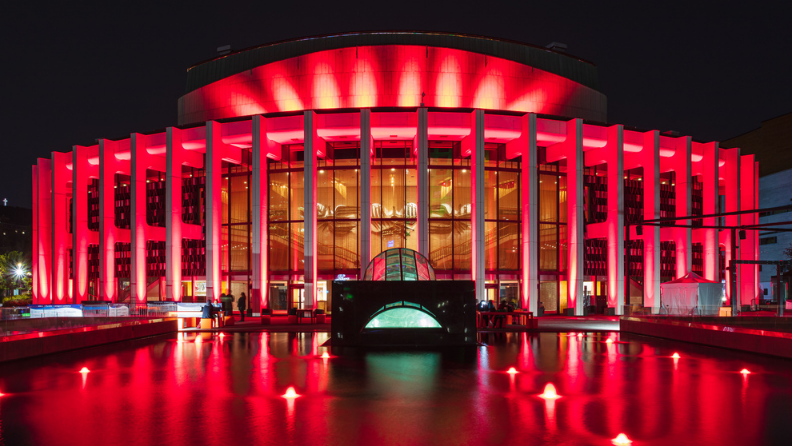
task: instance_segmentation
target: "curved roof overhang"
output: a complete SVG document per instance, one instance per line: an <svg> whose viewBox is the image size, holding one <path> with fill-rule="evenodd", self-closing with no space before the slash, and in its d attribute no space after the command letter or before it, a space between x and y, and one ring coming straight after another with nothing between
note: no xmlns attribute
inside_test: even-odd
<svg viewBox="0 0 792 446"><path fill-rule="evenodd" d="M384 31L380 32L358 32L300 38L262 45L235 52L194 65L188 69L186 94L220 80L266 64L321 51L362 46L395 45L409 45L457 49L500 58L537 68L568 79L595 90L599 91L597 68L591 62L563 53L540 47L518 42L481 36L435 32L395 31Z"/></svg>

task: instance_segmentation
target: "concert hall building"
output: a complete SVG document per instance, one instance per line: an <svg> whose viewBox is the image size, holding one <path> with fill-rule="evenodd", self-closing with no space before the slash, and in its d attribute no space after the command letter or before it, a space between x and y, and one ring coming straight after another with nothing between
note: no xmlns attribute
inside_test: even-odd
<svg viewBox="0 0 792 446"><path fill-rule="evenodd" d="M720 219L708 218L691 227L632 226L626 235L624 223L675 216L700 215L757 208L758 174L754 156L684 135L608 122L606 96L600 91L596 66L561 51L479 36L413 32L373 32L312 37L264 45L226 54L189 68L186 94L178 100L178 125L157 131L131 134L39 158L33 169L34 248L33 277L34 304L68 304L94 300L132 303L218 300L221 293L248 294L254 312L266 307L278 313L294 307L328 309L332 281L361 279L371 259L389 248L410 248L428 257L438 280L475 280L477 299L506 299L535 312L584 314L584 305L621 315L627 305L659 308L661 283L693 271L715 282L727 279L725 264L732 256L729 232L710 227ZM758 266L743 265L735 294L745 305L758 294ZM755 259L759 252L756 231L738 241L740 259ZM725 217L725 224L756 224L756 214Z"/></svg>

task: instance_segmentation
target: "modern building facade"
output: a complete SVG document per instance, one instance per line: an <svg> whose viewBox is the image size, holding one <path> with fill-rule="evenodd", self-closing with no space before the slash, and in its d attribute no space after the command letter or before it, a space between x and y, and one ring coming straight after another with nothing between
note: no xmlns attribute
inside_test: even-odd
<svg viewBox="0 0 792 446"><path fill-rule="evenodd" d="M725 263L731 256L728 232L710 228L715 218L703 219L703 227L645 228L626 237L624 223L670 216L714 214L722 203L726 211L756 208L758 168L753 156L688 137L606 123L606 96L599 91L595 65L549 49L482 37L429 33L390 32L345 34L288 41L232 53L195 66L188 71L188 92L179 101L178 126L57 152L33 166L34 206L34 298L37 303L69 303L95 299L139 303L149 300L217 300L222 293L249 293L253 309L328 308L327 297L333 279L361 279L371 259L389 248L411 248L429 259L438 280L475 280L478 299L508 299L527 309L581 314L587 304L622 312L624 305L660 306L660 283L694 270L708 279L723 280ZM726 292L748 302L758 293L757 268L745 266L737 288ZM758 256L758 239L738 240L740 259Z"/></svg>

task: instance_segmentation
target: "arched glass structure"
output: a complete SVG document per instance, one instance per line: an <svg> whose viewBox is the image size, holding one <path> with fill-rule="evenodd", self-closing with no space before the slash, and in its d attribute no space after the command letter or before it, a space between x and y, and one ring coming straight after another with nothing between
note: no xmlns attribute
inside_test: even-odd
<svg viewBox="0 0 792 446"><path fill-rule="evenodd" d="M365 272L364 280L375 281L426 281L435 280L435 275L434 270L427 259L419 253L410 249L402 248L395 248L386 250L375 257L369 264Z"/></svg>

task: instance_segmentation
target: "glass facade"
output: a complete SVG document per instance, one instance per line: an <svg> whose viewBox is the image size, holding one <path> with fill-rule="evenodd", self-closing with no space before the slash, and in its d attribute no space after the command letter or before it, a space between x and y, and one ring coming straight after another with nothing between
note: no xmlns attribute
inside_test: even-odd
<svg viewBox="0 0 792 446"><path fill-rule="evenodd" d="M463 157L461 151L461 143L446 141L429 141L429 216L429 258L437 274L444 279L469 279L472 259L471 204L471 185L470 156Z"/></svg>
<svg viewBox="0 0 792 446"><path fill-rule="evenodd" d="M372 257L390 248L408 248L417 251L417 160L412 141L376 141L371 163L370 179L371 183L371 253Z"/></svg>
<svg viewBox="0 0 792 446"><path fill-rule="evenodd" d="M331 280L341 273L350 278L355 278L359 275L360 265L360 144L356 141L327 143L325 158L317 160L317 221L318 269L319 275Z"/></svg>
<svg viewBox="0 0 792 446"><path fill-rule="evenodd" d="M567 245L567 201L566 161L562 161L551 163L546 163L545 148L539 148L539 173L538 177L539 213L539 250L538 254L539 284L539 304L547 313L562 312L567 308L567 288L566 277L568 252Z"/></svg>

